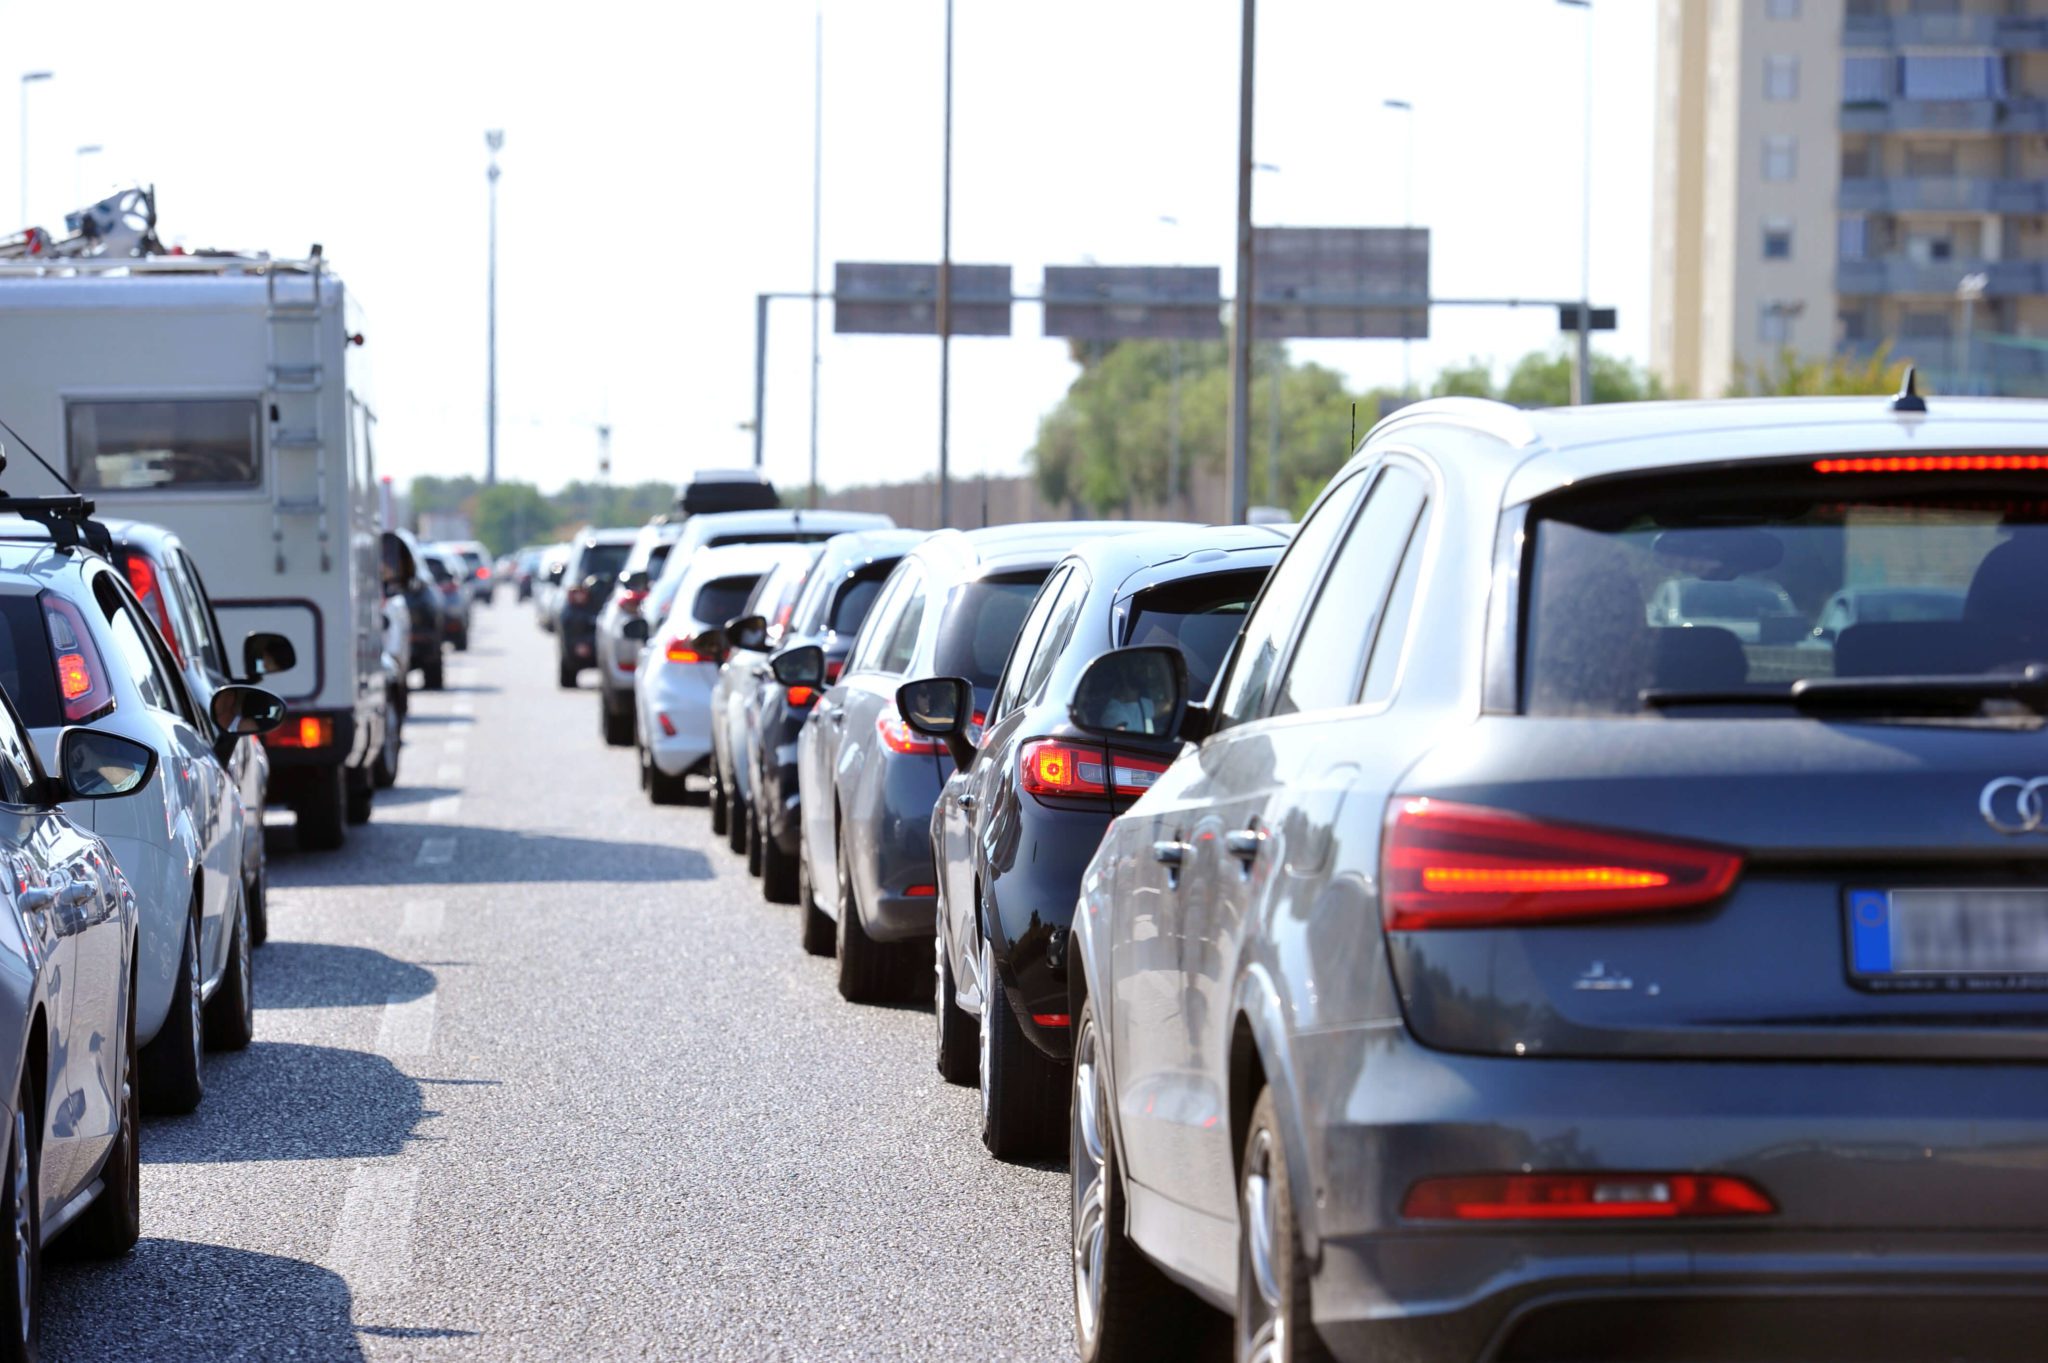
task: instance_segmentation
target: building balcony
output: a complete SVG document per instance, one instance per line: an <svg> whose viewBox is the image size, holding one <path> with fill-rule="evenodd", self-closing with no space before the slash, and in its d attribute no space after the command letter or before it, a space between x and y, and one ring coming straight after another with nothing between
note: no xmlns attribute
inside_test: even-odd
<svg viewBox="0 0 2048 1363"><path fill-rule="evenodd" d="M1838 188L1838 208L1850 212L1899 213L1921 211L1999 214L2037 214L2048 212L2048 182L2031 179L1999 179L1987 177L1890 177L1843 180Z"/></svg>
<svg viewBox="0 0 2048 1363"><path fill-rule="evenodd" d="M1874 133L1928 131L2004 133L2038 133L2048 129L2048 101L2031 98L1944 100L1895 99L1846 103L1841 107L1840 130L1851 133Z"/></svg>
<svg viewBox="0 0 2048 1363"><path fill-rule="evenodd" d="M2048 49L2048 18L1975 14L1952 15L1906 15L1847 18L1844 29L1845 48L1891 50L1906 47L1940 47L1993 48L2018 51Z"/></svg>
<svg viewBox="0 0 2048 1363"><path fill-rule="evenodd" d="M1859 261L1845 260L1837 263L1836 288L1840 295L1909 295L1953 298L1963 278L1973 273L1986 276L1985 295L1995 297L2026 296L2048 292L2048 279L2044 279L2043 261L1952 261L1923 263L1897 258Z"/></svg>

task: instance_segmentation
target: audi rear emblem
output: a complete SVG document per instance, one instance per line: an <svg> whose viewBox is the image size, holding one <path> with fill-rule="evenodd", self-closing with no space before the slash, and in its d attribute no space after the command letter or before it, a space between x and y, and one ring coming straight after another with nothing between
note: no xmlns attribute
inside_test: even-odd
<svg viewBox="0 0 2048 1363"><path fill-rule="evenodd" d="M2044 831L2044 823L2048 823L2048 801L2044 801L2043 791L2048 791L2048 777L2025 779L2010 776L1993 780L1984 787L1979 799L1979 809L1987 824L2001 834L2016 835Z"/></svg>

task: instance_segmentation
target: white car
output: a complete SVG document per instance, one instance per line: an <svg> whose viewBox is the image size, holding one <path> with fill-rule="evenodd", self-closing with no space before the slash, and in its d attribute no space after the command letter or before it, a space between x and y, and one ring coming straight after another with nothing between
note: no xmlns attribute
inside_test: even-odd
<svg viewBox="0 0 2048 1363"><path fill-rule="evenodd" d="M705 773L713 748L711 698L724 650L697 647L697 636L738 616L759 579L786 556L786 545L732 545L699 551L677 581L673 607L647 643L634 673L636 736L642 785L654 803L682 803L686 776Z"/></svg>

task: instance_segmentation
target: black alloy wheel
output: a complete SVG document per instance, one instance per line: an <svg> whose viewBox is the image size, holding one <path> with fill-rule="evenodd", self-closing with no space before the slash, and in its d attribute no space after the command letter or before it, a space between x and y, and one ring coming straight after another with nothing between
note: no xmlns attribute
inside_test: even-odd
<svg viewBox="0 0 2048 1363"><path fill-rule="evenodd" d="M600 684L600 727L603 740L607 746L622 747L633 745L635 738L635 725L630 705L620 705L612 699L610 691Z"/></svg>
<svg viewBox="0 0 2048 1363"><path fill-rule="evenodd" d="M1249 1122L1239 1180L1239 1251L1235 1357L1258 1363L1327 1363L1332 1357L1315 1331L1311 1316L1310 1267L1302 1253L1295 1221L1291 1179L1271 1088L1262 1088Z"/></svg>
<svg viewBox="0 0 2048 1363"><path fill-rule="evenodd" d="M261 947L268 939L267 904L267 852L260 852L257 870L245 887L245 900L252 947Z"/></svg>
<svg viewBox="0 0 2048 1363"><path fill-rule="evenodd" d="M757 805L751 800L744 805L748 830L747 834L746 863L749 874L758 878L763 872L762 844L763 828Z"/></svg>
<svg viewBox="0 0 2048 1363"><path fill-rule="evenodd" d="M420 668L422 675L422 689L429 691L440 691L444 689L445 679L444 660L438 643L428 658L421 663Z"/></svg>
<svg viewBox="0 0 2048 1363"><path fill-rule="evenodd" d="M726 835L728 827L728 810L715 756L706 765L708 784L708 801L710 812L711 831L716 836Z"/></svg>
<svg viewBox="0 0 2048 1363"><path fill-rule="evenodd" d="M781 842L764 826L757 828L763 896L769 903L792 904L798 902L798 877L797 858L782 847Z"/></svg>

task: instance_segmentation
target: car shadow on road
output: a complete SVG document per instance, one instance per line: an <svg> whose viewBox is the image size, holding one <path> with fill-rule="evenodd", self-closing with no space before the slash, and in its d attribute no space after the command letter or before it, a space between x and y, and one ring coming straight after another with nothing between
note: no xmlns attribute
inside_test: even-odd
<svg viewBox="0 0 2048 1363"><path fill-rule="evenodd" d="M457 787L422 785L399 785L379 791L375 797L376 808L399 807L428 802L444 796L462 794L461 788Z"/></svg>
<svg viewBox="0 0 2048 1363"><path fill-rule="evenodd" d="M426 821L374 823L354 834L338 853L297 854L294 837L279 827L267 844L278 884L292 887L536 883L567 882L586 884L706 881L715 878L711 860L700 850L657 843L579 837L459 824ZM422 852L432 852L434 859L422 864Z"/></svg>
<svg viewBox="0 0 2048 1363"><path fill-rule="evenodd" d="M141 1154L144 1163L219 1163L280 1160L327 1160L389 1157L406 1149L425 1113L421 1086L385 1057L362 1051L294 1043L258 1041L244 1051L209 1055L205 1075L207 1094L198 1112L186 1117L150 1119L142 1129Z"/></svg>
<svg viewBox="0 0 2048 1363"><path fill-rule="evenodd" d="M192 1359L224 1360L319 1359L345 1363L364 1358L352 1318L351 1294L345 1281L332 1271L303 1260L187 1241L144 1237L130 1255L109 1263L48 1261L44 1286L43 1356L52 1359L137 1360Z"/></svg>
<svg viewBox="0 0 2048 1363"><path fill-rule="evenodd" d="M258 1004L265 1009L348 1007L411 1001L429 993L435 988L435 974L412 963L401 961L371 948L313 942L273 940L257 954Z"/></svg>

